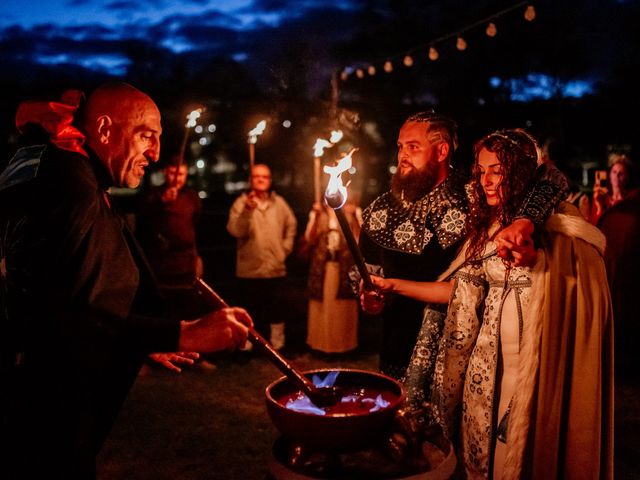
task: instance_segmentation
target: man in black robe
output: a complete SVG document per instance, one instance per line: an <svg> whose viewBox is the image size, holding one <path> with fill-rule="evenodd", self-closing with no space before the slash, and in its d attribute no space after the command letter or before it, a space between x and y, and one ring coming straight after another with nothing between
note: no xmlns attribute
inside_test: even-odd
<svg viewBox="0 0 640 480"><path fill-rule="evenodd" d="M117 83L100 86L88 98L82 115L76 115L77 128L72 123L81 98L75 91L66 93L62 102L25 102L18 109L16 124L25 135L23 146L0 175L0 283L2 330L1 366L2 380L0 433L4 442L0 462L3 478L33 478L70 479L95 477L95 459L144 360L150 352L193 351L205 352L235 348L245 343L251 319L243 309L234 308L222 309L190 322L167 317L145 260L124 220L112 210L108 191L111 186L134 188L140 184L146 166L159 158L161 128L160 113L151 98L128 84Z"/></svg>

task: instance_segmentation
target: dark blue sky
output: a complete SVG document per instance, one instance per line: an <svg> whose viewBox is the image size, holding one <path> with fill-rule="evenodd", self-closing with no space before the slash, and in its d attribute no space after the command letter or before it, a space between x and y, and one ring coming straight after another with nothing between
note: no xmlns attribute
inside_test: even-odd
<svg viewBox="0 0 640 480"><path fill-rule="evenodd" d="M275 33L319 15L315 24L329 35L331 27L347 27L339 19L347 19L359 1L333 0L179 0L114 0L105 2L93 0L3 0L0 4L0 39L6 41L16 40L13 55L36 59L40 63L49 64L74 63L97 70L108 70L114 73L125 72L128 59L122 52L121 41L133 39L152 43L176 53L206 51L208 55L220 53L239 61L245 60L255 45L272 38ZM328 17L319 12L332 12L336 21L328 23ZM339 32L334 32L333 38L340 37Z"/></svg>
<svg viewBox="0 0 640 480"><path fill-rule="evenodd" d="M0 5L0 54L12 63L33 62L45 65L78 65L89 69L116 75L125 75L131 63L131 41L193 58L225 57L250 66L257 78L277 75L274 71L274 58L301 42L314 56L307 64L305 74L319 78L324 84L332 69L346 67L367 67L367 62L379 62L391 53L398 54L397 63L402 60L402 51L464 27L489 14L493 14L520 2L512 0L446 0L427 2L403 0L181 0L1 0ZM613 63L623 61L632 49L624 40L630 33L616 27L616 19L624 18L626 8L639 0L541 0L535 3L542 14L536 22L559 37L554 51L544 51L542 46L525 54L543 57L540 63L530 81L536 84L555 81L545 77L543 61L550 56L567 56L567 64L574 62L576 66L564 82L598 82ZM509 22L513 25L524 23L521 13L511 15ZM414 24L405 30L401 20L403 15ZM505 30L500 18L496 22L501 36ZM350 42L359 36L361 42L350 50ZM516 28L511 33L514 44L518 42ZM475 45L471 44L468 55L476 55ZM395 30L390 30L386 24L395 24ZM571 37L563 38L564 32L571 32ZM336 57L336 45L342 54Z"/></svg>

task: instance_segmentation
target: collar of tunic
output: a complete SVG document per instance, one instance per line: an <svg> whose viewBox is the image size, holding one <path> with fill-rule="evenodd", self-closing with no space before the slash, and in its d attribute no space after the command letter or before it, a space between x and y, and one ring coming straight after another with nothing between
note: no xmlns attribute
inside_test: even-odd
<svg viewBox="0 0 640 480"><path fill-rule="evenodd" d="M384 248L411 254L420 254L429 243L436 240L444 250L459 241L464 235L468 205L467 190L461 177L457 175L449 175L447 179L419 200L412 202L398 200L390 190L377 198L363 211L363 228L374 242Z"/></svg>

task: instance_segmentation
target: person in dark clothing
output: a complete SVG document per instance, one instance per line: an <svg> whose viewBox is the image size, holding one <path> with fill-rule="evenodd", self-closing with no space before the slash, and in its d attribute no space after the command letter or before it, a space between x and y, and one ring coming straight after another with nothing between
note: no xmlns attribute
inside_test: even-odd
<svg viewBox="0 0 640 480"><path fill-rule="evenodd" d="M108 191L111 186L134 188L139 185L147 165L158 160L161 134L160 112L153 101L144 93L124 83L102 85L88 97L76 128L72 123L81 98L78 91L65 94L61 102L24 102L18 109L16 125L29 136L0 176L0 199L1 263L0 288L3 326L1 364L2 381L0 431L4 443L0 460L3 478L39 478L60 479L95 478L95 459L147 354L158 351L191 351L208 352L235 348L245 343L251 319L242 308L221 309L189 322L167 316L144 255L123 219L112 208Z"/></svg>
<svg viewBox="0 0 640 480"><path fill-rule="evenodd" d="M627 193L626 197L605 211L598 221L597 226L604 234L606 238L605 262L612 300L613 314L615 321L615 357L616 377L621 377L636 382L640 381L637 366L637 348L640 337L640 327L637 311L640 294L640 284L637 279L640 268L640 188L634 188Z"/></svg>
<svg viewBox="0 0 640 480"><path fill-rule="evenodd" d="M393 178L391 189L374 200L363 212L363 224L359 242L365 260L377 275L417 281L435 281L454 258L465 235L468 200L465 190L467 178L452 169L451 160L457 145L457 126L453 120L434 112L422 112L409 117L401 127L398 138L398 166ZM382 328L380 358L380 371L400 380L404 375L413 351L423 320L424 303L403 296L361 290L361 306L366 313L382 314ZM567 184L563 175L552 167L540 167L537 180L517 219L499 234L512 247L501 250L500 254L506 258L519 257L523 245L530 241L535 224L541 224L566 192ZM439 325L434 325L433 343L439 340ZM433 352L437 351L437 345L433 345Z"/></svg>
<svg viewBox="0 0 640 480"><path fill-rule="evenodd" d="M202 209L202 203L196 191L186 186L187 172L187 165L181 162L179 156L174 156L164 169L165 182L162 186L153 187L143 195L138 213L136 225L136 234L145 252L158 281L161 286L191 285L196 276L202 276L202 263L197 250L196 228Z"/></svg>

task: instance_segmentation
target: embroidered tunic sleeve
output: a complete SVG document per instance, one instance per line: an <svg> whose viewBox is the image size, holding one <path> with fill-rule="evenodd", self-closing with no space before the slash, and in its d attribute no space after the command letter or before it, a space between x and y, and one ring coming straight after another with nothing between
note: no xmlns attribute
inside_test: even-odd
<svg viewBox="0 0 640 480"><path fill-rule="evenodd" d="M569 190L569 186L566 178L562 172L552 165L546 163L539 166L536 172L536 182L525 199L518 213L517 217L530 219L537 226L541 226L562 200L567 197Z"/></svg>
<svg viewBox="0 0 640 480"><path fill-rule="evenodd" d="M456 273L453 290L444 324L442 338L440 344L435 367L434 382L431 394L433 405L434 419L442 426L445 433L450 439L455 432L459 415L466 370L482 321L482 307L487 289L484 271L481 263L466 265Z"/></svg>

